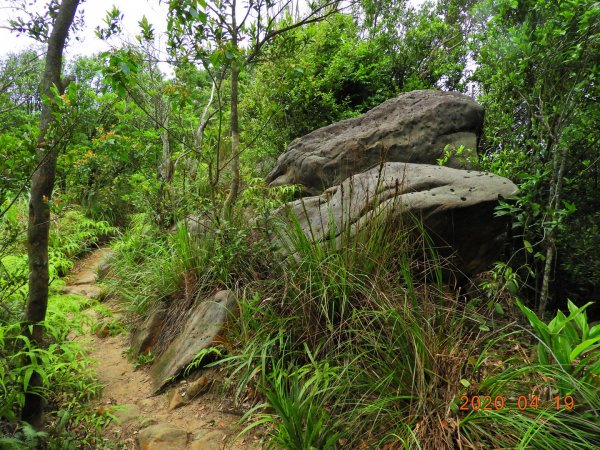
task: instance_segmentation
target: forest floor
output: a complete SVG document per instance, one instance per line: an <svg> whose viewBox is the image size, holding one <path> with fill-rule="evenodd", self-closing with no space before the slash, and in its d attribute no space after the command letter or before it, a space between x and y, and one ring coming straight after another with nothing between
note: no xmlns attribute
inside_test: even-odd
<svg viewBox="0 0 600 450"><path fill-rule="evenodd" d="M173 408L175 400L188 383L192 383L194 379L184 380L160 395L153 395L147 366L137 366L127 356L129 345L129 332L126 326L126 312L116 298L103 301L112 314L110 327L96 327L95 333L89 333L90 355L94 362L98 380L104 387L100 396L92 402L97 411L113 414L117 419L104 432L104 437L113 442L118 442L125 448L150 450L175 449L209 450L262 448L262 436L260 432L247 434L240 438L236 437L243 428L238 422L243 413L233 408L233 400L222 393L223 375L216 369L204 370L202 376L210 380L208 392L195 398L189 403ZM76 295L97 297L102 290L97 281L98 269L110 250L102 247L78 261L68 281L65 291ZM107 320L98 316L98 311L90 308L84 313L92 315L93 321ZM108 330L122 330L118 335Z"/></svg>

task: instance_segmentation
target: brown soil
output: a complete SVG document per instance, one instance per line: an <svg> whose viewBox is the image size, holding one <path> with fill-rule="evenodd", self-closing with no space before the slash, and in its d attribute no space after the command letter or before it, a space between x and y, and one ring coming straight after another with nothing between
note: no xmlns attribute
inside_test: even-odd
<svg viewBox="0 0 600 450"><path fill-rule="evenodd" d="M182 449L235 449L262 448L261 433L248 434L236 439L243 426L238 423L243 413L234 409L232 399L222 393L222 375L217 369L205 370L201 374L214 381L208 393L199 396L188 404L169 412L168 405L175 389L183 388L190 381L184 380L159 395L153 396L149 375L146 368L136 368L128 359L126 352L129 346L129 336L124 333L114 336L100 337L107 333L98 332L90 335L90 356L96 363L97 378L104 386L101 396L93 403L98 410L114 414L122 420L122 424L112 423L105 432L107 438L119 442L128 449L138 449L137 437L140 431L149 425L166 423L188 431L188 445ZM76 265L65 291L81 295L96 296L100 287L96 285L96 273L99 266L111 250L100 249L95 251ZM194 440L213 430L219 430L222 434L218 444L193 445ZM125 313L116 299L109 299L105 304L112 310L114 320L125 321ZM90 314L95 316L96 312L88 309Z"/></svg>

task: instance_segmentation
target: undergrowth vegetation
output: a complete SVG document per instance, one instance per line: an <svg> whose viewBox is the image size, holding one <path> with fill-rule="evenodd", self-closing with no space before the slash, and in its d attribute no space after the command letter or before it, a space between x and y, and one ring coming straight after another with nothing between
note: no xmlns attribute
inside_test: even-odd
<svg viewBox="0 0 600 450"><path fill-rule="evenodd" d="M27 205L26 201L21 201L7 211L0 225L0 323L7 323L20 314L23 309L27 295L27 280L29 271L26 250L26 237ZM98 245L101 241L117 234L117 229L105 221L96 221L86 217L80 208L72 207L65 209L57 210L52 219L49 242L48 266L51 286L59 287L62 282L60 278L65 276L73 266L74 259L84 254Z"/></svg>
<svg viewBox="0 0 600 450"><path fill-rule="evenodd" d="M9 12L2 26L44 45L0 57L0 448L118 448L100 436L111 415L92 411L88 400L100 391L82 341L84 333L119 334L158 311L162 324L150 353L129 355L136 367L151 365L180 332L194 306L226 288L236 296L239 313L213 346L200 351L182 375L216 364L227 374L225 386L243 411L243 432L264 431L268 447L288 449L600 449L600 325L592 325L600 310L600 193L600 90L600 2L596 0L435 0L427 1L153 0L156 24L143 15L135 39L121 39L123 12L112 6L95 32L109 51L63 59L64 42L73 44L86 29L81 0L9 0L1 8ZM436 246L416 219L386 215L385 205L355 223L337 224L333 215L307 232L305 223L285 214L285 204L317 190L317 181L362 171L361 165L405 154L414 163L460 165L504 177L520 189L517 198L500 199L494 213L508 227L495 233L504 254L491 270L470 281L460 275L467 267L451 267L452 253ZM109 307L65 295L62 288L77 259L111 240L114 256L104 288L131 313L127 320L111 320ZM448 107L416 100L413 111L397 112L406 136L396 135L395 112L380 121L360 120L312 134L315 129L357 117L385 101L415 90L451 91L472 96L480 105ZM25 318L44 330L38 335L24 325ZM88 320L83 308L95 308L95 321ZM32 392L46 400L45 411L41 409ZM315 186L291 186L302 178ZM462 196L462 208L478 208ZM70 20L57 20L70 7ZM171 76L161 72L169 60ZM476 142L477 150L458 144Z"/></svg>
<svg viewBox="0 0 600 450"><path fill-rule="evenodd" d="M388 448L559 448L598 448L600 433L596 343L595 332L589 330L585 316L572 321L573 327L591 338L579 351L590 350L588 357L577 361L596 375L574 377L553 360L536 361L534 346L527 343L534 334L504 310L515 310L508 303L491 309L475 298L464 304L434 280L427 281L423 273L438 274L442 271L421 230L396 231L392 240L376 219L373 228L356 233L352 244L335 245L334 238L319 246L305 237L299 226L284 227L286 239L296 257L283 260L277 283L253 287L261 293L244 299L239 332L240 353L224 360L231 369L238 396L241 400L249 388L256 386L264 399L246 417L255 421L250 427L270 423L274 446L289 449L365 447ZM575 405L564 403L573 399Z"/></svg>
<svg viewBox="0 0 600 450"><path fill-rule="evenodd" d="M44 446L51 449L101 448L105 445L99 433L110 420L110 416L98 414L87 404L89 400L100 393L101 386L96 379L86 347L81 338L97 325L91 317L81 312L88 308L97 308L99 317L108 313L96 302L83 297L61 294L64 281L60 279L73 267L74 258L83 254L117 231L105 222L90 220L78 209L69 209L54 217L50 233L49 272L52 279L46 319L43 324L45 338L43 346L34 346L22 324L22 313L27 295L27 282L28 270L24 244L26 203L21 202L10 210L0 226L0 241L5 245L0 251L0 399L0 430L3 436L0 440L0 448L23 449ZM23 406L26 393L34 393L45 398L47 425L43 431L37 431L18 419ZM30 382L35 372L41 377L42 385L32 387Z"/></svg>
<svg viewBox="0 0 600 450"><path fill-rule="evenodd" d="M569 317L560 314L548 326L553 332L545 332L539 318L531 329L525 320L533 317L510 293L507 284L519 281L500 266L467 298L446 288L443 274L448 272L417 220L391 221L374 213L362 228L333 228L320 244L304 233L298 220L270 221L260 227L239 225L232 234L231 224L204 222L203 229L182 221L168 236L153 234L147 220L139 216L115 248L120 256L112 273L112 287L138 315L164 301L175 309L186 296L190 305L217 289L230 288L238 294L240 315L229 331L230 353L211 352L221 357L208 365L224 364L229 375L229 387L238 402L253 405L244 417L247 432L259 426L269 429L270 447L290 449L326 448L486 448L593 449L600 445L598 362L598 326L590 327L584 308L573 308ZM263 242L282 242L283 248L267 245ZM568 342L568 364L563 360ZM193 367L204 365L199 359Z"/></svg>

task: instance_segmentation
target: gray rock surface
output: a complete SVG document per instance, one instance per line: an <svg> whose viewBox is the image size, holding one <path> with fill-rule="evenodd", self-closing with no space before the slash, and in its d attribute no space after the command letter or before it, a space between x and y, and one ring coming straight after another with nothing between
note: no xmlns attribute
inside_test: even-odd
<svg viewBox="0 0 600 450"><path fill-rule="evenodd" d="M451 257L451 264L467 276L485 271L495 261L501 248L496 240L505 230L506 222L501 218L494 217L493 211L499 199L516 193L517 188L509 179L483 172L462 170L439 166L392 162L346 179L342 184L326 190L322 195L305 198L288 204L276 211L276 215L285 219L289 211L296 216L305 234L319 243L333 238L341 242L340 230L350 227L350 238L377 218L386 222L397 223L411 218L420 219L443 257Z"/></svg>
<svg viewBox="0 0 600 450"><path fill-rule="evenodd" d="M61 290L62 293L67 294L76 295L93 299L100 299L104 296L103 291L101 287L94 284L81 284L79 285L71 285L63 287Z"/></svg>
<svg viewBox="0 0 600 450"><path fill-rule="evenodd" d="M158 392L171 379L180 373L194 358L200 351L211 346L236 308L236 299L231 291L224 290L217 293L211 298L196 302L180 334L171 342L167 348L155 361L150 372L154 392Z"/></svg>
<svg viewBox="0 0 600 450"><path fill-rule="evenodd" d="M455 149L463 144L470 154L475 153L483 124L484 111L482 107L469 97L457 93L428 90L422 90L402 94L381 104L361 116L342 121L316 130L292 142L285 153L280 156L276 166L267 177L267 181L272 186L291 184L301 184L306 192L312 195L320 194L324 189L340 183L349 176L362 172L378 164L382 161L434 164L442 157L446 144ZM451 158L447 166L465 168L464 158Z"/></svg>

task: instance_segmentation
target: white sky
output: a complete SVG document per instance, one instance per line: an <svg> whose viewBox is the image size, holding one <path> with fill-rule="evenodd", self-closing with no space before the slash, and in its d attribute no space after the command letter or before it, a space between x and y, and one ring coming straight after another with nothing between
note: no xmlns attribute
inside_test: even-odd
<svg viewBox="0 0 600 450"><path fill-rule="evenodd" d="M138 23L144 15L153 26L157 37L166 31L166 22L167 6L164 0L161 5L158 0L88 0L79 6L78 11L83 9L85 24L83 30L78 33L78 37L82 39L81 43L72 38L66 54L70 57L77 55L88 55L109 49L109 43L101 41L94 32L97 26L105 27L104 18L113 5L117 7L124 16L122 23L123 27L123 32L120 39L133 40L134 36L139 33ZM0 56L19 51L36 44L34 40L24 35L19 36L15 33L5 29L0 29ZM8 21L14 14L7 8L1 8L0 13L0 25L6 26ZM38 0L39 5L43 7L45 2ZM11 1L4 1L4 6ZM117 41L113 41L113 45L117 45Z"/></svg>
<svg viewBox="0 0 600 450"><path fill-rule="evenodd" d="M66 51L66 56L70 58L79 55L90 55L102 51L108 50L112 45L116 47L123 41L132 41L139 32L139 27L138 23L145 15L155 31L157 47L163 51L165 50L164 35L166 31L167 1L151 0L88 0L79 6L78 11L83 10L85 23L83 29L77 35L81 41L70 39L70 43ZM8 6L12 0L0 0L0 58L9 53L18 52L33 45L41 45L34 40L24 35L19 36L15 33L1 27L7 27L9 19L15 15ZM108 42L101 41L94 33L97 26L104 27L104 21L107 11L111 10L114 4L123 14L122 27L123 31L119 36ZM167 64L160 64L162 70L167 73L173 73ZM410 0L409 3L416 7L426 0ZM41 0L37 0L37 7L43 8L46 2Z"/></svg>

